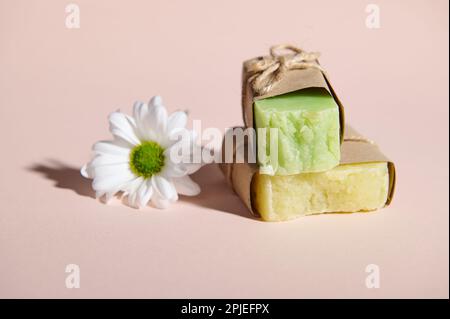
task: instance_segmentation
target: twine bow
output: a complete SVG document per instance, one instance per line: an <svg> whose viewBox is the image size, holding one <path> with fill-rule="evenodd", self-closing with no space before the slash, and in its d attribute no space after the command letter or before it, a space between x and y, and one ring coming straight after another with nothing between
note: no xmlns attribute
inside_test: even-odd
<svg viewBox="0 0 450 319"><path fill-rule="evenodd" d="M270 56L259 57L249 61L247 67L248 71L251 75L250 79L254 92L258 95L263 95L270 91L274 85L276 85L289 70L300 69L315 68L323 72L324 71L317 61L320 55L318 52L307 52L297 47L290 45L278 45L270 48ZM279 51L285 51L285 54L280 54Z"/></svg>

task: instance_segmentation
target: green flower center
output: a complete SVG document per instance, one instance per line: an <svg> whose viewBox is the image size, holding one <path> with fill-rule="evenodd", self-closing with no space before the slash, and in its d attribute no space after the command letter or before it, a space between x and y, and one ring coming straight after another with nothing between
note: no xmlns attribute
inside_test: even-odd
<svg viewBox="0 0 450 319"><path fill-rule="evenodd" d="M161 171L164 165L165 157L163 153L164 149L157 143L152 141L146 141L138 145L133 148L130 154L130 167L132 171L135 175L140 176L147 178Z"/></svg>

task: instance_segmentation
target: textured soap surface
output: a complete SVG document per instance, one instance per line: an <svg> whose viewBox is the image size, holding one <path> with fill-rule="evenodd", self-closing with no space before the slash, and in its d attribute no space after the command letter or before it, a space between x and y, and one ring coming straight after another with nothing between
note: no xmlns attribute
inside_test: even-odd
<svg viewBox="0 0 450 319"><path fill-rule="evenodd" d="M258 162L261 173L273 175L287 175L305 172L318 172L328 170L338 165L340 158L340 135L339 108L335 101L328 91L322 88L310 88L260 100L254 101L254 111L255 129L266 128L265 140L258 135ZM276 156L270 154L270 128L278 128L278 148ZM256 130L259 135L261 130Z"/></svg>
<svg viewBox="0 0 450 319"><path fill-rule="evenodd" d="M288 176L271 176L263 174L255 174L252 184L252 204L255 210L260 214L262 219L268 221L282 221L313 214L340 212L346 213L373 210L383 207L387 200L389 185L389 175L387 163L372 163L350 164L341 165L329 171L318 173L307 173Z"/></svg>

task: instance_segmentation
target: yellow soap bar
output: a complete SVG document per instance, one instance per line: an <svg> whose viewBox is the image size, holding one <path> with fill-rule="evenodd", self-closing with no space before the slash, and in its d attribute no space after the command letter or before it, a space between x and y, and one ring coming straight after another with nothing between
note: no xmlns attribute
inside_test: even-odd
<svg viewBox="0 0 450 319"><path fill-rule="evenodd" d="M389 190L389 174L387 162L367 163L342 164L328 171L317 173L307 173L284 176L273 176L256 173L251 184L251 195L253 209L266 221L284 221L307 215L326 213L345 213L375 210L384 207L387 201Z"/></svg>

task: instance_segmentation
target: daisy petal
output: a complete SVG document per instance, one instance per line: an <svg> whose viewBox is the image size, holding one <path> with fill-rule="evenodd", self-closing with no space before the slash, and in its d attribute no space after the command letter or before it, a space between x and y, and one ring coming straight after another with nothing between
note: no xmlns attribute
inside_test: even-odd
<svg viewBox="0 0 450 319"><path fill-rule="evenodd" d="M123 163L119 164L115 164L105 165L100 166L98 165L93 167L93 170L96 177L105 177L118 174L118 172L126 172L127 174L131 174L131 172L129 169L129 164L127 163Z"/></svg>
<svg viewBox="0 0 450 319"><path fill-rule="evenodd" d="M80 171L81 175L86 178L92 178L93 176L91 171L89 166L88 168L88 164L87 164L83 165L83 166Z"/></svg>
<svg viewBox="0 0 450 319"><path fill-rule="evenodd" d="M178 111L173 113L168 117L167 130L170 133L172 130L185 128L185 127L187 123L187 114L182 111Z"/></svg>
<svg viewBox="0 0 450 319"><path fill-rule="evenodd" d="M145 118L146 113L148 112L148 108L147 104L141 101L136 101L133 106L133 115L136 121L136 126L139 126L140 123L139 123L141 119Z"/></svg>
<svg viewBox="0 0 450 319"><path fill-rule="evenodd" d="M113 135L122 139L128 142L132 145L136 145L140 143L139 139L136 135L136 124L132 118L122 113L118 112L114 112L109 115L110 130Z"/></svg>
<svg viewBox="0 0 450 319"><path fill-rule="evenodd" d="M200 163L186 163L188 164L184 164L186 168L187 172L187 175L190 175L194 173L199 170L202 166L202 164Z"/></svg>
<svg viewBox="0 0 450 319"><path fill-rule="evenodd" d="M120 185L116 187L106 192L105 192L104 196L104 200L107 205L115 195L120 191L121 185Z"/></svg>
<svg viewBox="0 0 450 319"><path fill-rule="evenodd" d="M121 138L114 136L113 142L115 142L113 143L124 148L129 149L133 146L131 145L130 144L130 143Z"/></svg>
<svg viewBox="0 0 450 319"><path fill-rule="evenodd" d="M112 199L115 195L118 192L116 192L112 191L114 192L109 192L105 193L105 202L106 204L110 203Z"/></svg>
<svg viewBox="0 0 450 319"><path fill-rule="evenodd" d="M110 165L117 164L121 164L128 163L129 161L129 156L120 156L105 154L102 154L95 156L89 164L91 167Z"/></svg>
<svg viewBox="0 0 450 319"><path fill-rule="evenodd" d="M134 208L138 208L137 203L136 205L137 193L135 192L128 194L127 199L129 207L130 206Z"/></svg>
<svg viewBox="0 0 450 319"><path fill-rule="evenodd" d="M148 112L148 108L146 104L145 103L140 101L136 101L133 106L133 116L135 120L136 125L136 129L138 133L141 133L140 130L141 132L140 128L142 127L142 123L141 119L145 118L146 113Z"/></svg>
<svg viewBox="0 0 450 319"><path fill-rule="evenodd" d="M153 105L149 108L149 112L147 118L147 122L148 127L156 133L157 141L157 142L161 142L159 140L166 135L167 121L167 112L164 106L160 105Z"/></svg>
<svg viewBox="0 0 450 319"><path fill-rule="evenodd" d="M105 176L96 176L92 184L93 189L96 191L101 191L103 190L108 191L133 180L135 177L131 172L127 170L127 171L116 172L116 174Z"/></svg>
<svg viewBox="0 0 450 319"><path fill-rule="evenodd" d="M106 192L104 191L96 191L95 194L95 198L98 198L96 199L100 198L105 195Z"/></svg>
<svg viewBox="0 0 450 319"><path fill-rule="evenodd" d="M162 198L167 199L172 199L176 197L177 195L174 185L169 181L165 178L159 175L154 175L156 176L152 176L151 180L152 184L156 191Z"/></svg>
<svg viewBox="0 0 450 319"><path fill-rule="evenodd" d="M141 177L136 177L130 182L125 185L124 190L125 194L130 194L136 192L137 190L140 186L143 181L144 183L144 179Z"/></svg>
<svg viewBox="0 0 450 319"><path fill-rule="evenodd" d="M151 198L153 194L153 190L150 179L149 179L144 182L141 185L137 191L138 198L138 202L137 203L139 207L142 207L147 205Z"/></svg>
<svg viewBox="0 0 450 319"><path fill-rule="evenodd" d="M120 155L125 156L129 156L130 150L131 149L120 146L114 141L102 141L94 144L93 149L94 152L101 154Z"/></svg>
<svg viewBox="0 0 450 319"><path fill-rule="evenodd" d="M139 101L135 103L133 110L134 117L136 121L136 129L138 133L140 136L141 140L155 140L155 134L154 132L149 125L148 121L147 121L149 109L147 104Z"/></svg>
<svg viewBox="0 0 450 319"><path fill-rule="evenodd" d="M152 97L149 103L151 106L155 106L157 105L162 106L162 100L161 96L155 96L153 97Z"/></svg>
<svg viewBox="0 0 450 319"><path fill-rule="evenodd" d="M165 155L165 161L164 166L161 172L161 175L168 178L175 177L179 177L183 176L187 174L187 169L183 163L178 164L171 161L170 156Z"/></svg>
<svg viewBox="0 0 450 319"><path fill-rule="evenodd" d="M138 195L137 191L141 186L141 185L145 183L144 179L141 177L137 177L132 181L130 182L124 187L128 202L129 206L136 208L139 208L137 201L137 197Z"/></svg>
<svg viewBox="0 0 450 319"><path fill-rule="evenodd" d="M165 209L166 208L170 205L170 201L166 199L164 199L159 196L153 196L151 201L154 207L161 209Z"/></svg>
<svg viewBox="0 0 450 319"><path fill-rule="evenodd" d="M192 180L189 176L184 176L177 178L173 178L173 182L175 185L176 191L180 194L190 196L194 196L199 194L200 192L200 188L198 184L193 181Z"/></svg>

